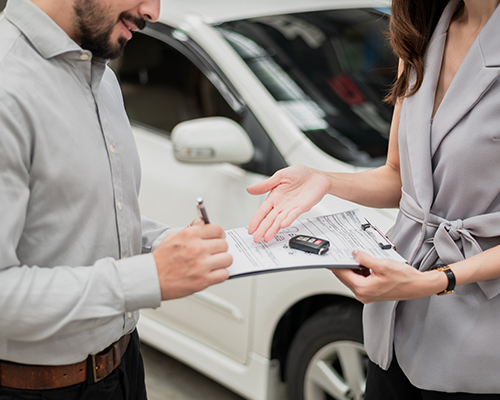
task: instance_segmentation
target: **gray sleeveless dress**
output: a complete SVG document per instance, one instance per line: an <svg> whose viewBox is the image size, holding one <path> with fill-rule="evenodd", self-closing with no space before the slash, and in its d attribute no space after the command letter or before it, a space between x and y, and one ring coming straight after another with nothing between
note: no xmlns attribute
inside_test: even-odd
<svg viewBox="0 0 500 400"><path fill-rule="evenodd" d="M436 263L453 263L500 244L500 80L500 6L494 13L470 49L431 122L431 118L448 26L459 1L452 0L444 11L427 50L423 85L416 94L404 100L400 114L399 146L403 192L398 217L390 235L398 250L413 266L424 271ZM386 370L390 364L394 348L400 366L413 384L424 389L449 392L500 393L500 280L500 279L459 286L453 294L400 302L380 302L365 306L364 314L365 346L371 360Z"/></svg>

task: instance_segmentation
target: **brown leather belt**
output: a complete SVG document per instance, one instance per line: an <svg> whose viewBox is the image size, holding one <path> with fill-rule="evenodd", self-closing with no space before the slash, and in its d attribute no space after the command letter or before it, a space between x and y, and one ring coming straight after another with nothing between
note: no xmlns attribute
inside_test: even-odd
<svg viewBox="0 0 500 400"><path fill-rule="evenodd" d="M60 388L84 382L88 380L88 368L91 367L92 374L90 382L99 382L111 373L120 363L122 357L126 350L130 340L130 333L123 336L107 348L99 353L94 355L90 355L87 359L81 362L69 365L55 366L19 364L0 360L0 386L17 389L30 390L43 390Z"/></svg>

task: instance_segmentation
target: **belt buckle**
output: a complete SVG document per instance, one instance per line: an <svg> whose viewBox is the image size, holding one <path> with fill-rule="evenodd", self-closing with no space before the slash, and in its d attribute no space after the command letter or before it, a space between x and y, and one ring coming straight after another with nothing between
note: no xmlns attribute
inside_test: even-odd
<svg viewBox="0 0 500 400"><path fill-rule="evenodd" d="M99 367L96 365L96 361L95 354L93 354L91 355L92 363L92 367L94 383L98 383L99 382L105 378L105 376L104 376L101 378L97 377L97 371Z"/></svg>

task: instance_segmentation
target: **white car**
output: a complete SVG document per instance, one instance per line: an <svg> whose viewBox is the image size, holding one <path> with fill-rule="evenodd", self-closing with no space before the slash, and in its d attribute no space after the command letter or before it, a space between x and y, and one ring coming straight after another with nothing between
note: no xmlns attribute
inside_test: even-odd
<svg viewBox="0 0 500 400"><path fill-rule="evenodd" d="M333 0L260 0L248 1L164 0L159 23L151 24L141 33L136 33L121 58L112 63L122 86L126 108L131 119L142 162L143 178L140 201L143 214L173 226L184 226L196 217L196 198L203 197L211 221L227 229L247 225L264 197L251 197L245 189L283 167L299 163L330 171L354 172L384 163L392 109L381 101L395 76L397 62L388 46L385 34L388 28L389 1ZM197 369L245 398L257 400L296 399L362 399L365 385L366 362L361 325L362 306L326 268L260 275L230 280L184 299L164 302L159 309L143 311L138 330L143 341ZM333 213L355 208L354 204L329 196L309 212L309 216ZM395 210L362 209L365 217L386 231L394 222Z"/></svg>

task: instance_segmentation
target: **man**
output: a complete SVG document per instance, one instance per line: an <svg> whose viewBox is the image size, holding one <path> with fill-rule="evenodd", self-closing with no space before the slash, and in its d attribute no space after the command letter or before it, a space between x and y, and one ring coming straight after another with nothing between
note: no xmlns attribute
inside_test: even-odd
<svg viewBox="0 0 500 400"><path fill-rule="evenodd" d="M118 56L134 31L144 27L145 21L157 21L160 0L9 0L0 26L0 399L146 399L143 370L135 328L140 308L159 306L161 301L185 296L228 278L227 268L232 262L222 228L196 220L181 232L169 232L167 227L140 217L137 197L140 184L140 168L137 153L117 82L105 61Z"/></svg>

